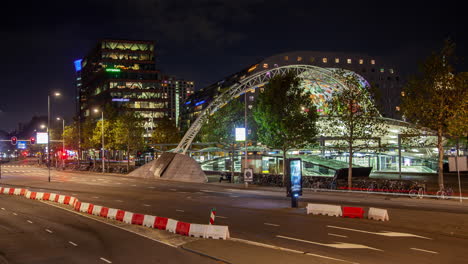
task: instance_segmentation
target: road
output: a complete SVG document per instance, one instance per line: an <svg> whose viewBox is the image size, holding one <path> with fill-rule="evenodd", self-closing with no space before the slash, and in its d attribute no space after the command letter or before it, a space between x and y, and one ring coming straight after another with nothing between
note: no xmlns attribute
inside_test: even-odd
<svg viewBox="0 0 468 264"><path fill-rule="evenodd" d="M41 168L23 167L23 172L17 167L4 167L1 185L9 185L73 195L86 202L147 214L162 216L193 223L207 223L210 209L217 208L216 224L229 226L231 235L235 239L229 241L203 240L188 243L183 247L233 263L346 263L468 263L463 252L468 246L468 206L451 201L424 200L362 194L305 192L300 204L302 208L309 202L329 203L355 206L389 208L390 222L381 222L365 219L354 219L307 215L304 208L292 209L284 193L272 188L250 188L246 190L230 184L194 184L134 178L110 175L53 171L51 184L47 182L47 171ZM88 232L99 234L110 239L108 244L101 244L98 252L91 249L91 254L95 260L100 252L112 252L118 244L111 242L113 233L122 235L125 231L109 227L102 229L92 227ZM177 248L166 249L155 241L141 239L127 244L129 249L134 245L155 244L156 249L182 258L189 254L200 257ZM64 234L76 232L66 218L55 223L65 226ZM42 210L61 211L43 204L29 215L40 214ZM184 263L197 263L198 259L194 257ZM127 246L122 245L119 252L127 252ZM83 222L90 225L91 220L81 217ZM118 259L120 255L116 254L108 257ZM211 261L207 257L202 261ZM20 202L20 198L12 197ZM63 241L71 239L63 237ZM170 250L178 250L171 254ZM99 226L104 224L94 223Z"/></svg>

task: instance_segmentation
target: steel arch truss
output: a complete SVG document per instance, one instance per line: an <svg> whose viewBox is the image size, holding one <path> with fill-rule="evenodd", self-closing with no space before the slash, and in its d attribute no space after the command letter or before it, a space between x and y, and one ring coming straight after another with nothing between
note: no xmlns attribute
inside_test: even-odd
<svg viewBox="0 0 468 264"><path fill-rule="evenodd" d="M307 80L319 85L318 83L326 83L330 85L335 89L341 89L347 86L343 83L335 73L333 69L322 68L310 65L287 65L258 72L244 78L240 77L239 80L223 93L215 98L200 114L192 124L176 148L173 152L178 153L182 151L184 155L194 139L209 116L215 113L220 108L231 101L233 99L252 89L255 89L267 83L273 76L280 75L284 75L290 72L294 72L301 81Z"/></svg>

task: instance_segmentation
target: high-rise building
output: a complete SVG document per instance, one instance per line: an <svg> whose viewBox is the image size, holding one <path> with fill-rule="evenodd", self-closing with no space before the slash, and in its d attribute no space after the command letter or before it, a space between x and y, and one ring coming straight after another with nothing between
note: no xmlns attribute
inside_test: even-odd
<svg viewBox="0 0 468 264"><path fill-rule="evenodd" d="M163 75L157 68L155 57L155 45L154 41L104 39L100 41L82 60L75 61L78 106L77 113L81 120L88 118L92 113L92 109L110 104L120 111L132 111L138 113L147 129L151 129L158 120L167 116L176 122L180 112L179 102L183 102L193 92L194 86L192 81L179 80L175 77Z"/></svg>

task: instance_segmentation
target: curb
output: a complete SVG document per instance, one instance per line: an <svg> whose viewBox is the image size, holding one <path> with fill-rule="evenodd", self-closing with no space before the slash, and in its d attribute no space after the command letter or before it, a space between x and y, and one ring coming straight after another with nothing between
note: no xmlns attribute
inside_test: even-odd
<svg viewBox="0 0 468 264"><path fill-rule="evenodd" d="M230 237L228 226L210 225L194 224L180 221L169 218L157 216L141 214L92 204L79 201L76 197L44 192L33 192L24 188L18 188L0 187L0 194L23 196L28 199L35 200L41 200L53 202L71 206L76 211L102 217L108 219L113 219L128 224L144 226L150 228L164 230L176 234L187 236L204 238L221 239L225 240Z"/></svg>

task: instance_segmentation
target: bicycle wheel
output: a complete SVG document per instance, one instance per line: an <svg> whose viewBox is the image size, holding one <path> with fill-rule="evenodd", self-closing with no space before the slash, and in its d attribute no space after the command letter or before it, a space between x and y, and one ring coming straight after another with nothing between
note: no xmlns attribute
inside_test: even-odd
<svg viewBox="0 0 468 264"><path fill-rule="evenodd" d="M446 193L445 195L445 191L440 190L436 193L437 199L445 199Z"/></svg>
<svg viewBox="0 0 468 264"><path fill-rule="evenodd" d="M409 193L409 197L414 199L415 198L419 197L418 196L418 191L414 189L412 190L410 190Z"/></svg>

